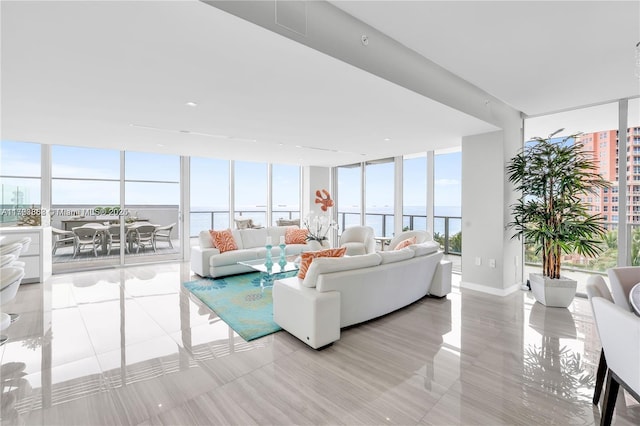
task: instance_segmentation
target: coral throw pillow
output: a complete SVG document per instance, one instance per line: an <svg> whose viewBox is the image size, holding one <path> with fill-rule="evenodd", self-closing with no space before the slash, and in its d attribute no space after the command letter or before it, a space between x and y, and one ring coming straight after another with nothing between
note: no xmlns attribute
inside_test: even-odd
<svg viewBox="0 0 640 426"><path fill-rule="evenodd" d="M285 244L305 244L307 239L308 231L307 229L287 228L285 234Z"/></svg>
<svg viewBox="0 0 640 426"><path fill-rule="evenodd" d="M233 237L232 233L230 229L225 229L227 230L219 231L211 230L210 232L212 239L214 243L214 247L218 249L222 253L238 249L237 245Z"/></svg>
<svg viewBox="0 0 640 426"><path fill-rule="evenodd" d="M328 249L319 251L309 252L305 252L301 253L301 260L299 269L298 278L304 279L308 270L308 269L314 258L323 257L343 257L346 251L346 247L340 247L342 248Z"/></svg>
<svg viewBox="0 0 640 426"><path fill-rule="evenodd" d="M407 247L416 243L417 240L415 236L410 238L409 238L402 241L395 247L395 250L399 250Z"/></svg>

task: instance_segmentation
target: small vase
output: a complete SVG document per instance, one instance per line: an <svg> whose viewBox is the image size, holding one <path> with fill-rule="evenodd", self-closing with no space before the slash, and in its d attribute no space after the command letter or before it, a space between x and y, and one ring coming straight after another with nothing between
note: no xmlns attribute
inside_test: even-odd
<svg viewBox="0 0 640 426"><path fill-rule="evenodd" d="M285 244L280 244L279 246L280 250L279 265L282 271L284 270L287 263L286 257L285 254Z"/></svg>
<svg viewBox="0 0 640 426"><path fill-rule="evenodd" d="M270 273L273 266L272 255L271 251L272 247L273 246L268 244L267 246L266 244L266 254L265 265L269 273Z"/></svg>
<svg viewBox="0 0 640 426"><path fill-rule="evenodd" d="M311 252L312 251L318 251L322 249L322 246L320 242L316 240L309 240L308 242L307 240L307 245Z"/></svg>

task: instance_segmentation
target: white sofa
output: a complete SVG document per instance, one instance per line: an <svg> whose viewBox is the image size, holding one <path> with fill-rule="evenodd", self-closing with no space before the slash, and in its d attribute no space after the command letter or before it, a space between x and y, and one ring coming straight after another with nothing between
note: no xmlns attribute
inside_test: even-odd
<svg viewBox="0 0 640 426"><path fill-rule="evenodd" d="M248 272L252 272L251 268L239 264L236 262L266 258L266 240L269 235L273 241L272 255L276 264L280 253L279 242L281 236L285 236L286 230L292 227L283 227L275 226L266 228L250 229L237 229L231 230L238 249L222 253L214 247L208 231L201 231L199 235L199 245L191 248L191 266L194 273L204 277L217 277ZM308 250L307 244L287 244L285 250L285 255L295 255Z"/></svg>
<svg viewBox="0 0 640 426"><path fill-rule="evenodd" d="M410 304L427 295L442 297L449 293L451 288L451 262L442 260L443 256L436 242L430 241L399 250L336 258L315 258L311 264L303 281L296 277L275 280L273 290L274 321L284 329L313 348L317 349L330 344L340 338L340 329L384 315Z"/></svg>

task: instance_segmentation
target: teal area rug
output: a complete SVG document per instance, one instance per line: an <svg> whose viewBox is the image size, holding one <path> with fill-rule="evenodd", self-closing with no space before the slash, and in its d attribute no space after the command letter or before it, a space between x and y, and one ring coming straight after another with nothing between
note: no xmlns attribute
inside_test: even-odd
<svg viewBox="0 0 640 426"><path fill-rule="evenodd" d="M260 273L256 272L215 279L205 278L199 280L183 283L184 286L210 308L241 337L248 341L282 330L273 320L273 304L271 287L260 288ZM277 278L294 276L298 271L292 271L281 275Z"/></svg>

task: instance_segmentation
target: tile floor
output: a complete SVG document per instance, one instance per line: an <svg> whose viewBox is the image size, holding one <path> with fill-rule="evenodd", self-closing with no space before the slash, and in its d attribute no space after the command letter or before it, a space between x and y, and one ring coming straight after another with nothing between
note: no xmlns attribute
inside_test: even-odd
<svg viewBox="0 0 640 426"><path fill-rule="evenodd" d="M192 278L188 264L176 263L57 275L43 284L22 285L17 298L2 309L22 315L6 332L11 340L0 348L1 425L115 425L160 424L183 425L208 424L382 424L425 425L478 424L496 425L589 424L599 423L599 408L591 404L593 381L600 348L588 301L578 298L568 310L546 308L533 302L529 294L520 292L501 298L458 288L444 300L426 298L387 316L343 330L340 340L324 351L314 351L284 331L247 343L180 286ZM614 419L616 425L640 425L640 405L621 391Z"/></svg>

